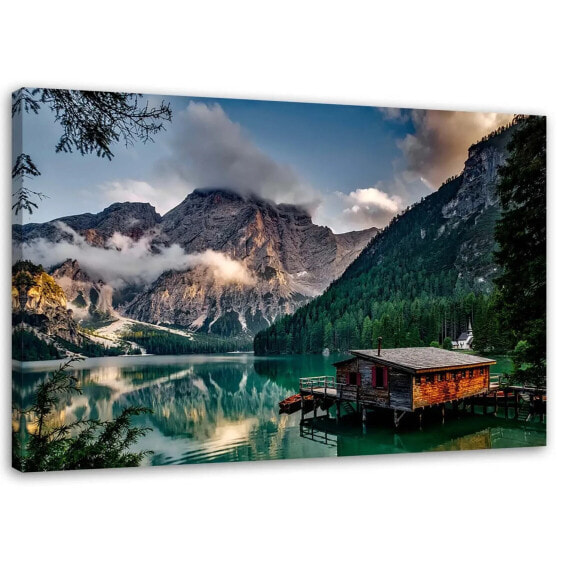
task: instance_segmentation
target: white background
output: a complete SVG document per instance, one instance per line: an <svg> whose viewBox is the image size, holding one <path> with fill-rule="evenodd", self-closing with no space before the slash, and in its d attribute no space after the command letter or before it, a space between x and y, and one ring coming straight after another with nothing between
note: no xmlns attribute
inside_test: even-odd
<svg viewBox="0 0 561 561"><path fill-rule="evenodd" d="M245 559L497 559L561 559L559 512L561 507L558 387L559 354L552 337L549 352L550 409L547 448L528 450L455 452L417 455L196 466L80 473L21 475L9 468L10 427L9 318L9 91L24 85L304 101L548 114L549 139L549 317L552 334L559 311L559 264L553 253L559 251L558 160L559 96L559 19L550 2L478 2L316 2L219 2L113 1L12 2L2 15L2 148L3 194L1 301L3 374L1 386L0 551L4 559Z"/></svg>

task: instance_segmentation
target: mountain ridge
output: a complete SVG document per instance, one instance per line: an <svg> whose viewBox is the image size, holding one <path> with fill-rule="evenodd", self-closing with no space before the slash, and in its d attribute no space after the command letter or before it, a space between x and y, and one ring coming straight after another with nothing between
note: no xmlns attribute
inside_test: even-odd
<svg viewBox="0 0 561 561"><path fill-rule="evenodd" d="M377 228L335 234L327 227L314 224L309 212L300 205L277 204L254 195L241 195L224 187L193 190L179 205L161 216L149 203L115 203L96 214L89 213L64 217L45 223L14 227L15 243L33 244L43 241L53 244L61 242L76 243L76 235L80 237L81 253L51 267L50 271L65 290L77 316L93 310L110 314L112 309L132 319L157 324L168 324L191 330L226 335L236 335L243 332L252 333L269 324L279 315L289 313L324 290L334 278L339 277L371 238L379 232ZM125 244L115 246L115 235L125 236L131 245L146 246L147 256L165 256L178 245L194 264L175 271L173 264L147 286L129 284L111 287L88 267L86 256L89 247L126 251ZM249 281L226 275L238 266L247 271ZM96 303L103 292L102 307ZM90 293L96 302L89 300Z"/></svg>

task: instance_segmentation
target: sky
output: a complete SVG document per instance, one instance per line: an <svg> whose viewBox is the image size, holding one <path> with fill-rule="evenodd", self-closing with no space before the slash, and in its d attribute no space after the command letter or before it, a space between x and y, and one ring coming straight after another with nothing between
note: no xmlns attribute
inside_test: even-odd
<svg viewBox="0 0 561 561"><path fill-rule="evenodd" d="M436 190L446 178L461 171L470 145L489 132L511 120L512 114L424 110L337 105L168 96L146 96L147 102L157 104L163 99L172 105L172 122L166 124L166 130L154 136L154 142L111 146L115 156L111 161L91 155L55 153L55 145L62 131L48 107L43 107L38 114L23 114L23 152L31 156L42 175L27 181L26 186L47 195L33 215L24 214L23 222L42 222L74 214L99 212L114 202L133 201L151 203L161 215L174 207L196 188L227 187L243 195L255 194L278 203L298 204L308 209L315 223L328 226L338 233L375 226L382 227L399 211Z"/></svg>

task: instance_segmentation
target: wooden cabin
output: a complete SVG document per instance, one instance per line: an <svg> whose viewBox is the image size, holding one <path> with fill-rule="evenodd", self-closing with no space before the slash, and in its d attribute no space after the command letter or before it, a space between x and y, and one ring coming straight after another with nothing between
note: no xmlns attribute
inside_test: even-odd
<svg viewBox="0 0 561 561"><path fill-rule="evenodd" d="M490 366L496 362L487 358L430 347L404 348L350 351L353 357L334 364L336 370L337 398L344 401L354 401L364 408L382 407L404 412L413 412L424 408L462 400L487 393L489 389L490 375Z"/></svg>

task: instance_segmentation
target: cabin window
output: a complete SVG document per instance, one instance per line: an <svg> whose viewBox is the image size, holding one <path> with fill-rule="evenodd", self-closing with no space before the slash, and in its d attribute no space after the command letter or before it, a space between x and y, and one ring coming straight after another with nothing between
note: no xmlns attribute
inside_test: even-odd
<svg viewBox="0 0 561 561"><path fill-rule="evenodd" d="M438 381L444 381L445 379L445 375L446 374L442 373L438 375Z"/></svg>
<svg viewBox="0 0 561 561"><path fill-rule="evenodd" d="M417 376L415 378L415 385L420 385L421 383L421 377Z"/></svg>
<svg viewBox="0 0 561 561"><path fill-rule="evenodd" d="M474 374L473 370L469 370L468 375L469 373L469 378L473 378L473 374Z"/></svg>
<svg viewBox="0 0 561 561"><path fill-rule="evenodd" d="M372 386L376 388L387 388L387 373L388 369L386 367L378 366L373 366L372 369Z"/></svg>
<svg viewBox="0 0 561 561"><path fill-rule="evenodd" d="M358 385L358 383L359 377L357 372L356 371L352 371L347 374L347 384L352 385Z"/></svg>
<svg viewBox="0 0 561 561"><path fill-rule="evenodd" d="M432 375L427 375L426 378L426 382L428 383L432 383L434 380L434 376Z"/></svg>

